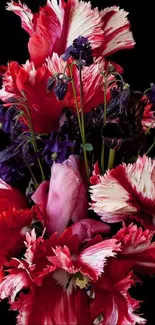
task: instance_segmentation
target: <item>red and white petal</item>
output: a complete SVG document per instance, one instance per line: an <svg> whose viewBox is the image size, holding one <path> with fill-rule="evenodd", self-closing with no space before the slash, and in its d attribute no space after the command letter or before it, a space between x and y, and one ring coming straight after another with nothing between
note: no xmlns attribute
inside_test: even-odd
<svg viewBox="0 0 155 325"><path fill-rule="evenodd" d="M135 163L126 165L127 164L120 165L113 169L108 171L104 176L100 176L100 183L94 186L90 186L91 197L92 201L91 206L94 211L102 217L102 220L112 222L117 222L122 220L130 216L137 219L146 226L150 227L154 227L154 220L155 198L155 184L154 180L155 164L155 160L152 160L144 155L143 157L139 157Z"/></svg>
<svg viewBox="0 0 155 325"><path fill-rule="evenodd" d="M114 170L108 170L104 176L100 176L100 183L90 187L91 198L92 200L91 207L98 215L102 217L101 219L106 222L114 223L120 221L124 219L126 215L130 214L137 211L136 207L132 206L129 202L130 197L128 192L126 189L125 184L129 182L127 181L125 167L120 165ZM120 177L122 180L122 185L119 181ZM116 179L115 175L119 176Z"/></svg>
<svg viewBox="0 0 155 325"><path fill-rule="evenodd" d="M7 7L5 8L9 11L13 11L16 14L21 18L22 28L24 29L31 35L34 26L33 21L34 16L32 12L27 6L27 5L21 3L21 1L19 0L19 2L17 3L13 1L7 3Z"/></svg>
<svg viewBox="0 0 155 325"><path fill-rule="evenodd" d="M128 49L132 48L135 44L132 33L133 32L129 31L130 28L130 24L127 18L128 12L125 11L116 6L112 6L114 7L107 8L101 11L101 13L103 25L102 27L104 31L104 40L103 44L100 49L100 55L101 53L104 57L112 54L117 51L124 49Z"/></svg>
<svg viewBox="0 0 155 325"><path fill-rule="evenodd" d="M129 324L133 325L140 324L145 324L145 320L135 313L135 312L139 306L139 302L131 298L128 292L130 288L134 283L131 272L122 278L117 282L116 282L111 278L107 271L107 275L103 275L97 282L95 285L95 298L92 302L90 306L90 312L92 319L97 320L99 315L103 316L101 323L103 325L115 324L118 325L125 325Z"/></svg>
<svg viewBox="0 0 155 325"><path fill-rule="evenodd" d="M91 44L92 48L92 49L100 47L103 42L104 38L104 32L102 29L102 19L99 12L98 8L92 9L91 6L91 2L87 2L75 0L70 0L71 7L70 11L69 22L69 26L67 38L66 48L70 46L73 42L73 40L80 36L81 35L85 37L87 37Z"/></svg>
<svg viewBox="0 0 155 325"><path fill-rule="evenodd" d="M19 314L17 318L17 325L29 325L40 324L45 325L49 324L54 325L64 325L73 324L71 325L84 324L89 325L88 318L89 320L89 315L86 298L81 300L82 297L78 298L75 291L70 295L60 286L49 276L45 280L42 286L37 286L34 292L31 292L26 295L22 294L19 297L19 301L11 307L15 310L19 310ZM84 303L85 314L82 317L82 313L77 310L77 307L81 308L81 305L79 306L79 299Z"/></svg>
<svg viewBox="0 0 155 325"><path fill-rule="evenodd" d="M11 303L15 300L17 295L21 290L29 287L30 285L31 287L31 281L26 271L22 270L15 270L17 271L10 273L12 274L7 275L0 285L0 299L5 299L9 297Z"/></svg>
<svg viewBox="0 0 155 325"><path fill-rule="evenodd" d="M139 272L147 274L147 273L151 273L155 271L155 242L152 242L152 237L153 239L154 232L148 230L148 229L144 230L140 227L136 226L138 225L130 224L127 228L124 223L122 230L121 228L114 237L115 238L121 243L121 251L119 254L121 260L126 260L131 261L131 264L132 268L138 270Z"/></svg>
<svg viewBox="0 0 155 325"><path fill-rule="evenodd" d="M84 250L79 256L76 264L77 266L83 274L88 275L94 282L97 281L98 277L104 272L104 267L107 261L108 256L109 257L113 257L117 254L115 253L120 250L120 244L118 244L116 240L110 239L109 240L105 240L101 242L89 247L85 249Z"/></svg>

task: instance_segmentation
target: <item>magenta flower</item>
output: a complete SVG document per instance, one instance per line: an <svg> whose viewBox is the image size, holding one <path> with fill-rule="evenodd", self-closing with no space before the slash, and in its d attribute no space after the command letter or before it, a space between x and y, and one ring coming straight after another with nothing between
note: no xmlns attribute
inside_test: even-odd
<svg viewBox="0 0 155 325"><path fill-rule="evenodd" d="M51 170L51 177L50 182L44 182L40 184L40 185L32 197L33 201L39 206L42 211L44 215L45 221L45 225L49 234L54 233L52 232L56 231L61 234L67 226L70 221L75 222L87 217L87 190L79 171L79 159L72 155L62 163L54 163Z"/></svg>
<svg viewBox="0 0 155 325"><path fill-rule="evenodd" d="M135 218L141 222L145 226L151 228L155 228L155 160L151 160L151 159L144 155L143 157L139 157L135 163L126 165L126 164L119 165L114 169L107 171L105 175L99 177L100 182L97 184L90 187L91 197L92 200L91 207L101 218L105 222L113 223L121 221L129 217Z"/></svg>

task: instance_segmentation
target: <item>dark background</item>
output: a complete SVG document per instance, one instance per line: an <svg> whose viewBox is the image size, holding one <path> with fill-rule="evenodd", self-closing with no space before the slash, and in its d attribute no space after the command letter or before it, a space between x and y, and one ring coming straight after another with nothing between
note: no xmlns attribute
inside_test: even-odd
<svg viewBox="0 0 155 325"><path fill-rule="evenodd" d="M155 21L154 5L152 0L148 0L143 3L139 0L104 0L104 4L102 4L97 0L92 0L93 6L98 6L101 8L113 5L117 5L129 12L129 17L136 45L134 49L120 52L116 54L112 57L113 60L123 66L124 70L124 79L131 85L134 90L144 90L149 87L150 83L155 81ZM5 11L6 1L0 0L0 64L5 65L8 60L16 60L23 64L28 57L27 45L28 35L20 28L20 19L14 13ZM148 320L147 325L155 325L155 280L147 277L146 276L143 287L138 286L136 289L136 297L140 300L145 300L141 311ZM7 313L7 305L3 303L4 304L0 304L0 325L6 324L13 325L15 318L13 313ZM35 11L36 11L39 6L45 4L45 0L25 0L25 3Z"/></svg>

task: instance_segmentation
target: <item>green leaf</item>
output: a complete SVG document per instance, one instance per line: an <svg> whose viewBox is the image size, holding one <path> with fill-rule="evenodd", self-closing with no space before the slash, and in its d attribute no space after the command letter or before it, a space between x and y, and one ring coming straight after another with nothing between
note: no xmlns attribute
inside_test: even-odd
<svg viewBox="0 0 155 325"><path fill-rule="evenodd" d="M93 149L93 147L91 143L84 143L86 144L81 144L81 147L87 151L92 151Z"/></svg>

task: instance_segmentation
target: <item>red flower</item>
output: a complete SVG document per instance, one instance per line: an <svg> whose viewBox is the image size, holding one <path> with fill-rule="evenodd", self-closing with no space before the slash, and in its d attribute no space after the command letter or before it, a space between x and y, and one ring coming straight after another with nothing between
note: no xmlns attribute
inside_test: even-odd
<svg viewBox="0 0 155 325"><path fill-rule="evenodd" d="M0 91L0 96L1 100L5 101L13 97L19 99L25 94L30 111L32 120L33 127L35 132L44 133L50 133L52 129L56 128L58 124L58 120L62 109L62 103L58 102L53 92L47 95L47 82L50 75L45 65L42 66L35 70L34 64L27 61L25 65L21 66L16 62L11 62L8 64L8 68L7 72L3 75L3 87ZM22 118L24 123L27 125L27 119ZM23 106L20 108L23 109Z"/></svg>
<svg viewBox="0 0 155 325"><path fill-rule="evenodd" d="M63 54L68 47L73 43L73 40L80 36L87 37L92 47L95 56L106 56L111 54L118 50L131 48L134 46L134 42L132 34L129 30L130 24L127 18L126 19L128 13L115 6L105 9L100 12L97 8L91 10L91 3L75 0L69 0L67 3L62 0L57 3L58 1L48 0L46 6L40 8L39 13L33 14L27 6L13 2L8 3L7 9L14 12L21 17L22 27L29 33L30 37L28 45L31 59L34 62L35 66L39 66L43 64L48 56L51 56L54 51L59 55Z"/></svg>
<svg viewBox="0 0 155 325"><path fill-rule="evenodd" d="M124 223L123 225L123 229L122 227L113 238L117 239L121 244L121 251L119 254L118 258L125 263L127 263L128 267L132 270L138 271L139 273L143 273L147 274L151 273L155 273L155 242L152 242L152 237L153 239L154 232L148 230L148 229L144 230L140 227L137 227L137 225L131 224L127 227Z"/></svg>
<svg viewBox="0 0 155 325"><path fill-rule="evenodd" d="M87 294L86 286L90 283L96 281L104 270L104 266L106 261L109 256L115 256L120 247L114 239L103 240L101 236L96 237L81 249L78 242L78 234L72 234L72 227L63 233L59 239L55 233L50 239L45 240L41 237L37 238L33 229L31 235L26 234L26 252L24 260L13 260L10 264L12 267L0 286L0 295L2 299L10 297L11 308L19 311L19 315L17 319L17 324L25 325L44 324L58 324L62 325L75 324L84 324L89 325L93 323L89 313L90 298ZM28 294L20 291L25 288L29 289Z"/></svg>
<svg viewBox="0 0 155 325"><path fill-rule="evenodd" d="M35 210L31 209L33 210L25 209L26 210L11 208L11 207L6 211L4 211L0 213L0 269L2 272L2 268L5 263L6 260L9 259L19 253L21 249L23 246L23 242L26 230L26 228L24 228L30 225L32 221L35 216Z"/></svg>
<svg viewBox="0 0 155 325"><path fill-rule="evenodd" d="M145 324L145 319L134 313L139 306L139 302L132 298L129 294L129 290L135 283L131 272L127 273L123 272L123 266L120 261L114 259L110 259L106 267L103 275L99 279L95 285L95 298L92 302L90 306L90 312L92 319L95 319L94 324L101 325L107 325L111 324L120 325L126 325Z"/></svg>
<svg viewBox="0 0 155 325"><path fill-rule="evenodd" d="M25 197L24 196L18 189L12 187L6 183L1 179L0 180L0 213L7 210L11 208L22 209L27 207L28 205L28 204Z"/></svg>
<svg viewBox="0 0 155 325"><path fill-rule="evenodd" d="M113 223L118 222L127 218L130 217L138 219L145 226L150 228L154 228L155 194L154 171L155 173L155 160L152 160L144 155L143 157L139 157L135 163L126 165L126 164L119 165L114 169L108 170L106 174L100 177L100 182L95 185L90 187L91 197L92 200L91 207L98 215L100 215L102 220L108 222Z"/></svg>

